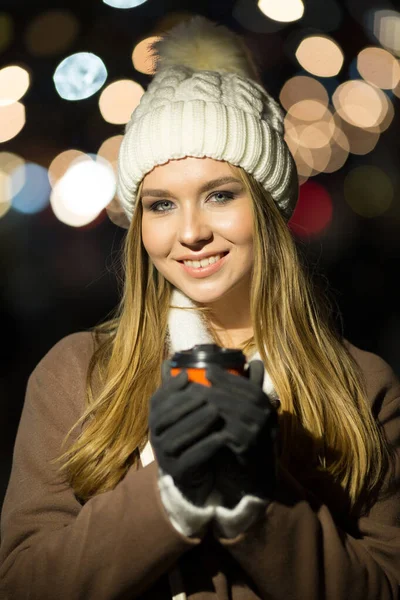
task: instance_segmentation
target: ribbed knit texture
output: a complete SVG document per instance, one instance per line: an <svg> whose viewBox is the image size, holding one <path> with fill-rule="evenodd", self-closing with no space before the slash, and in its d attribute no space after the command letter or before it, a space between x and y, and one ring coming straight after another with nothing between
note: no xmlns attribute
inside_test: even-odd
<svg viewBox="0 0 400 600"><path fill-rule="evenodd" d="M283 112L275 100L255 81L233 73L221 73L214 71L194 71L188 67L176 66L163 69L153 79L126 127L126 131L120 148L118 168L118 196L128 218L132 219L138 186L143 177L155 167L171 160L187 157L207 157L228 162L241 167L254 176L272 196L284 217L289 219L294 209L298 195L298 181L296 169L292 156L283 138Z"/></svg>

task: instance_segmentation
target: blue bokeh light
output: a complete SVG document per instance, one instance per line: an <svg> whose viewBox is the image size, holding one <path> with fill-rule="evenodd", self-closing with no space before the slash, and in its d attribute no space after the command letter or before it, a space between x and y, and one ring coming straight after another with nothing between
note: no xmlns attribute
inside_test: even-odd
<svg viewBox="0 0 400 600"><path fill-rule="evenodd" d="M72 55L63 60L58 66L54 74L53 78L57 92L64 99L73 101L85 99L96 93L104 84L108 75L107 70L102 60L97 56L92 53L85 52L81 52Z"/></svg>
<svg viewBox="0 0 400 600"><path fill-rule="evenodd" d="M26 163L17 167L11 174L11 190L19 187L21 181L23 180L23 185L17 193L13 194L12 203L12 208L20 213L29 214L34 214L39 212L46 208L49 204L49 200L51 189L48 177L47 169L35 163Z"/></svg>

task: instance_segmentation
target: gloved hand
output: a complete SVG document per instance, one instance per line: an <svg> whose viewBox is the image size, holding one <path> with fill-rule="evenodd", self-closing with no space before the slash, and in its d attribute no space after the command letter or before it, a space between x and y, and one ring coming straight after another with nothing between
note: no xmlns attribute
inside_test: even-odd
<svg viewBox="0 0 400 600"><path fill-rule="evenodd" d="M151 398L149 420L150 438L159 466L164 473L171 475L176 486L189 501L198 506L203 506L214 486L214 472L210 462L218 450L224 446L225 434L221 429L223 424L216 407L207 401L209 387L189 381L185 370L175 376L170 375L169 361L164 361L162 367L162 384Z"/></svg>
<svg viewBox="0 0 400 600"><path fill-rule="evenodd" d="M206 375L213 387L208 388L208 402L215 407L225 422L224 430L227 435L225 447L219 450L213 461L215 468L215 488L221 493L223 505L227 508L234 508L244 495L253 495L265 500L272 500L276 484L276 441L278 430L278 420L276 410L262 389L264 374L264 366L261 360L254 360L249 365L248 378L235 375L215 364L207 368Z"/></svg>

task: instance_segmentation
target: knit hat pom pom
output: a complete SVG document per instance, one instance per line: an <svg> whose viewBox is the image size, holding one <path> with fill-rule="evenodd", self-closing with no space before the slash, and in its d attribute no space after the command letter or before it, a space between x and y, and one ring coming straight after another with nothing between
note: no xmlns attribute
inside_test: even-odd
<svg viewBox="0 0 400 600"><path fill-rule="evenodd" d="M196 70L205 70L234 73L254 80L259 82L260 78L249 51L240 36L235 34L226 27L212 22L201 16L196 16L191 19L177 25L168 31L163 38L152 45L153 55L156 65L156 72L166 68L177 66L184 66Z"/></svg>

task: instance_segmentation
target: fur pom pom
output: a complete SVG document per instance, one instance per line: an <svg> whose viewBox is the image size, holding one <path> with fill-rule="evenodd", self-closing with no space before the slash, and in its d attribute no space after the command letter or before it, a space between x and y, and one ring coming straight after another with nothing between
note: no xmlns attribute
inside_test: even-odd
<svg viewBox="0 0 400 600"><path fill-rule="evenodd" d="M157 72L163 69L179 65L196 70L206 70L235 73L259 82L260 79L255 65L248 49L240 36L231 31L227 27L219 25L201 16L196 16L191 19L177 25L168 31L162 39L153 44L152 48Z"/></svg>

